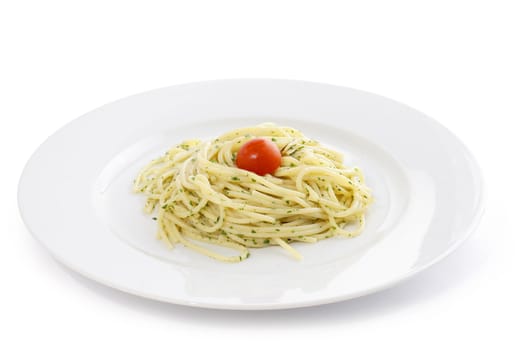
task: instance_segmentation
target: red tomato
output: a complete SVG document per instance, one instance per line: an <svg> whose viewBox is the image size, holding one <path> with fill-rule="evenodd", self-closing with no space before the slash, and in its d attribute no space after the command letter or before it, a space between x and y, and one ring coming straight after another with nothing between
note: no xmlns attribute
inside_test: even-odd
<svg viewBox="0 0 525 350"><path fill-rule="evenodd" d="M262 176L262 175L271 174L277 170L281 163L281 154L276 144L263 138L255 138L245 143L238 151L236 159L236 164L238 168L250 171Z"/></svg>

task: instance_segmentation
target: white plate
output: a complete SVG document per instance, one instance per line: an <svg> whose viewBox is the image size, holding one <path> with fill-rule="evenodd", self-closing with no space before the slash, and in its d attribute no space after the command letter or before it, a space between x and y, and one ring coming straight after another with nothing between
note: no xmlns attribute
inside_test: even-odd
<svg viewBox="0 0 525 350"><path fill-rule="evenodd" d="M444 257L465 240L481 216L482 187L479 169L464 145L445 128L426 116L404 105L376 95L346 88L307 82L272 80L229 80L197 83L166 88L137 95L109 104L80 117L51 136L33 155L26 166L19 184L19 204L23 219L31 232L59 261L83 275L114 288L145 297L178 304L222 309L278 309L323 304L356 297L378 291L417 273ZM356 164L362 168L376 201L369 210L366 229L359 237L352 239L329 239L316 244L295 244L305 259L300 262L293 260L281 249L272 247L252 251L251 258L239 264L226 264L213 260L180 246L171 251L155 238L155 222L142 213L143 197L131 193L131 183L140 167L172 145L188 138L213 138L229 129L263 122L272 122L297 128L307 135L344 153L348 164Z"/></svg>

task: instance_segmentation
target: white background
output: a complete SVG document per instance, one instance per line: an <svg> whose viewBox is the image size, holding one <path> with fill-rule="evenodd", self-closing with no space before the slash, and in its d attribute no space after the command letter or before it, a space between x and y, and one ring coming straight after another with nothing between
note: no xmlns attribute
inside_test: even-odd
<svg viewBox="0 0 525 350"><path fill-rule="evenodd" d="M525 129L520 122L525 116L525 12L518 1L154 1L47 1L2 1L0 7L0 118L2 206L0 248L0 348L98 349L104 346L129 349L141 348L156 349L199 345L214 348L322 347L367 348L441 349L458 348L523 348L525 242L524 169ZM150 89L192 81L245 77L278 78L309 80L353 87L381 94L413 106L438 120L465 142L477 158L483 170L488 189L485 215L476 233L446 260L399 286L377 294L337 304L298 310L262 312L235 312L194 309L145 300L106 288L72 273L54 261L27 232L19 216L16 202L17 180L30 154L54 131L81 114L113 100Z"/></svg>

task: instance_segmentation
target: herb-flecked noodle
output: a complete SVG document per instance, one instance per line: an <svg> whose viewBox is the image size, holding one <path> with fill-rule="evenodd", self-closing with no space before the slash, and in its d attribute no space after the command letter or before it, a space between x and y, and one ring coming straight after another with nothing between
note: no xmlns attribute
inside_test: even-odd
<svg viewBox="0 0 525 350"><path fill-rule="evenodd" d="M188 140L170 149L161 157L152 161L140 173L134 182L134 191L147 195L145 211L150 214L155 212L158 226L157 237L162 240L170 247L180 244L212 258L227 262L238 262L250 257L249 248L259 248L273 245L282 247L298 260L302 256L289 244L295 242L315 243L320 240L336 236L353 237L362 232L365 222L365 211L373 199L359 167L344 167L342 155L307 138L299 131L289 127L280 127L269 123L256 126L237 129L227 133L212 141ZM282 157L281 165L273 175L262 176L236 167L235 160L239 148L246 142L256 137L271 140L280 148ZM238 250L238 255L225 255L215 251L208 244L204 245L200 241Z"/></svg>

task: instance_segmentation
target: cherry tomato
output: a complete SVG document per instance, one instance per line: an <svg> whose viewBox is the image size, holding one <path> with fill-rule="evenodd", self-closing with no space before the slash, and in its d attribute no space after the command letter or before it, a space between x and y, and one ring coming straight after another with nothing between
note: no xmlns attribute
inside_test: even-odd
<svg viewBox="0 0 525 350"><path fill-rule="evenodd" d="M271 174L277 170L281 163L281 154L279 149L275 143L262 138L256 138L246 142L239 150L236 159L236 164L238 168L250 171L262 176L262 175Z"/></svg>

